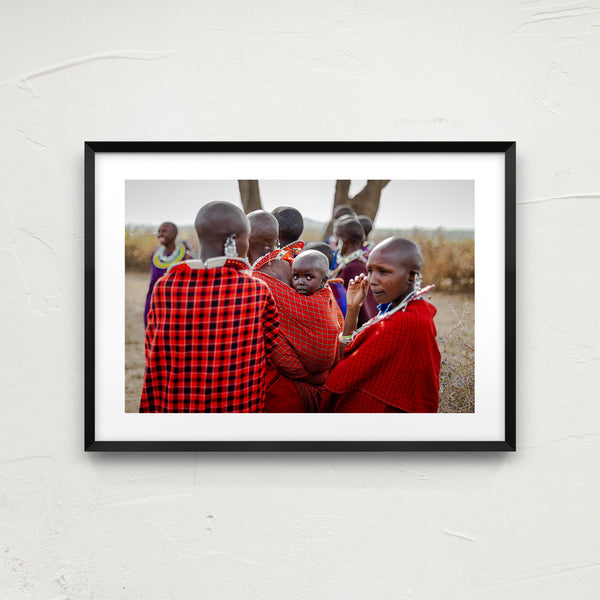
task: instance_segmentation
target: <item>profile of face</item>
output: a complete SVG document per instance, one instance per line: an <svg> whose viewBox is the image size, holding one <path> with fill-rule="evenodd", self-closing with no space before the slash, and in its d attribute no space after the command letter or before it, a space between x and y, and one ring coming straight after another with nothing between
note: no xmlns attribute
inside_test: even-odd
<svg viewBox="0 0 600 600"><path fill-rule="evenodd" d="M299 293L303 295L311 295L323 287L327 280L327 259L324 255L318 256L311 254L317 251L308 251L297 256L292 265L292 287Z"/></svg>
<svg viewBox="0 0 600 600"><path fill-rule="evenodd" d="M345 250L347 246L347 237L344 232L340 227L334 226L333 233L333 246L336 251L339 255L343 255Z"/></svg>
<svg viewBox="0 0 600 600"><path fill-rule="evenodd" d="M412 290L415 282L416 271L412 270L409 264L410 258L405 252L388 249L379 249L375 248L370 254L367 265L369 288L377 304L386 304L391 302L392 306L396 306L408 292Z"/></svg>
<svg viewBox="0 0 600 600"><path fill-rule="evenodd" d="M177 235L177 231L172 224L168 223L164 223L159 226L157 233L157 240L161 245L166 246L170 244L174 243Z"/></svg>

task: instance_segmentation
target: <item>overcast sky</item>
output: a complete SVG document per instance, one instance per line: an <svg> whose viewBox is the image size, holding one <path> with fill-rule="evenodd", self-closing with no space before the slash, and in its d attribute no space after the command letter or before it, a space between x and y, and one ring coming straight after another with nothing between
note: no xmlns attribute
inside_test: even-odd
<svg viewBox="0 0 600 600"><path fill-rule="evenodd" d="M393 180L383 189L375 226L402 228L418 227L423 228L472 229L474 225L474 182L470 180L433 181L415 180ZM199 208L208 202L216 200L229 201L241 206L237 180L223 181L195 180L186 181L168 180L127 180L126 184L125 217L126 223L157 225L165 221L173 221L179 226L192 224ZM304 216L318 221L327 222L331 215L335 185L335 180L260 180L259 184L263 208L268 211L282 205L293 206L300 210ZM352 180L350 195L356 194L364 185L366 181Z"/></svg>

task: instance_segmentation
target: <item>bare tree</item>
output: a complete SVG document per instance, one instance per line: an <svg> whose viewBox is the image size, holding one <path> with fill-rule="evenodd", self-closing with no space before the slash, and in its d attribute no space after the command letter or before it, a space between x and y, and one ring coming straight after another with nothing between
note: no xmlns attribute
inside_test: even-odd
<svg viewBox="0 0 600 600"><path fill-rule="evenodd" d="M256 210L262 209L259 186L258 180L238 180L238 184L242 203L245 213L247 214Z"/></svg>
<svg viewBox="0 0 600 600"><path fill-rule="evenodd" d="M347 204L351 206L357 214L363 214L368 216L374 220L378 210L382 190L388 184L390 180L368 180L363 189L351 198L349 194L351 180L337 180L336 184L332 214L335 212L335 208L342 204ZM323 237L327 238L332 232L333 218L329 223Z"/></svg>

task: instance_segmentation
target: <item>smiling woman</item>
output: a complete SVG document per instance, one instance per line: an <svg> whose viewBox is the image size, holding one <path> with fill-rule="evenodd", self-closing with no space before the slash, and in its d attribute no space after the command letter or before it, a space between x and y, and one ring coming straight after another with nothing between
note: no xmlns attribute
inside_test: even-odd
<svg viewBox="0 0 600 600"><path fill-rule="evenodd" d="M144 326L146 326L152 293L157 280L166 273L167 269L173 264L192 258L190 254L183 243L176 243L178 232L177 226L171 222L164 222L159 227L157 233L157 239L159 246L154 250L150 259L151 267L149 288L147 293L144 314Z"/></svg>

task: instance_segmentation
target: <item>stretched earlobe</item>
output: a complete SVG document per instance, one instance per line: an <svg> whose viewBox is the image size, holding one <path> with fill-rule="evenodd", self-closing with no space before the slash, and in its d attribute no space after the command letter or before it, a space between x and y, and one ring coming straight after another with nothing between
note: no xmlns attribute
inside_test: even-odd
<svg viewBox="0 0 600 600"><path fill-rule="evenodd" d="M228 258L234 258L238 256L238 254L235 239L236 235L233 234L228 236L224 245L224 255Z"/></svg>

